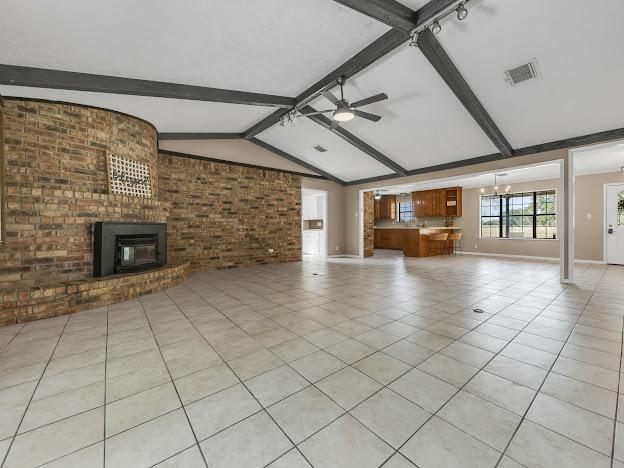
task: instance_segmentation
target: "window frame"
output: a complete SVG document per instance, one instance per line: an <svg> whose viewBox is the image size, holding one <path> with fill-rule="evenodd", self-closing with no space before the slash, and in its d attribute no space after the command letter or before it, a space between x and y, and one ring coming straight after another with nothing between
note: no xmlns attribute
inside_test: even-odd
<svg viewBox="0 0 624 468"><path fill-rule="evenodd" d="M544 216L555 216L555 227L558 227L557 217L558 215L558 194L557 189L553 188L548 189L530 190L496 195L490 194L491 195L480 194L479 199L479 239L510 240L536 240L540 241L549 240L559 240L558 234L560 233L556 232L557 237L537 237L538 218ZM531 218L532 226L532 237L515 238L509 237L510 231L510 217L524 217ZM532 197L533 210L531 214L510 214L510 199L517 195L524 196L528 195ZM537 197L540 195L547 195L549 194L554 195L553 205L555 212L542 213L538 213L537 206ZM486 219L499 219L498 228L498 236L488 237L483 237L483 220ZM483 215L483 198L497 199L499 202L499 215ZM503 234L503 227L505 232Z"/></svg>
<svg viewBox="0 0 624 468"><path fill-rule="evenodd" d="M406 222L411 221L414 219L413 212L413 202L409 201L410 202L397 202L397 221L400 222ZM402 219L401 214L403 213L410 213L410 218L408 219ZM407 210L401 211L401 205L407 205L409 204L410 206L410 210Z"/></svg>

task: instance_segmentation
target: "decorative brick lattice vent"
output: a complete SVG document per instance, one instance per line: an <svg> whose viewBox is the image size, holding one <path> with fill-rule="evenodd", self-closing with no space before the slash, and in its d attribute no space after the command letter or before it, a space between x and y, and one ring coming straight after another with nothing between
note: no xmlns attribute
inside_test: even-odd
<svg viewBox="0 0 624 468"><path fill-rule="evenodd" d="M139 197L151 198L151 182L149 166L147 164L120 157L113 154L108 154L108 171L110 192L120 194Z"/></svg>

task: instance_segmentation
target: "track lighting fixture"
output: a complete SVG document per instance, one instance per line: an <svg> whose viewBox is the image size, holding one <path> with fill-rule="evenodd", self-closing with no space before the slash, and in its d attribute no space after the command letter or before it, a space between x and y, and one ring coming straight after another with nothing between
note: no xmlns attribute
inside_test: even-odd
<svg viewBox="0 0 624 468"><path fill-rule="evenodd" d="M463 21L468 15L468 10L465 8L464 3L460 3L456 10L458 20Z"/></svg>
<svg viewBox="0 0 624 468"><path fill-rule="evenodd" d="M468 15L468 10L465 5L471 0L464 0L459 3L455 9L449 9L439 15L431 24L416 28L410 32L411 39L409 43L409 47L418 47L417 39L419 32L428 27L432 33L436 35L440 33L442 29L440 22L440 20L455 12L459 21L462 21L466 19Z"/></svg>
<svg viewBox="0 0 624 468"><path fill-rule="evenodd" d="M379 191L375 191L374 194L374 199L376 200L380 200L381 198L381 193Z"/></svg>

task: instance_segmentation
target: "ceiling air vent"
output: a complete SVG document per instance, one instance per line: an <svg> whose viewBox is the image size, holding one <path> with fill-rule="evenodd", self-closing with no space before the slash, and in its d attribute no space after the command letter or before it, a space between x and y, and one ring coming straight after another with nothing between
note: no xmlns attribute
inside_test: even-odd
<svg viewBox="0 0 624 468"><path fill-rule="evenodd" d="M534 59L527 63L506 71L505 70L506 80L511 86L516 85L525 81L537 78L540 76L537 61Z"/></svg>
<svg viewBox="0 0 624 468"><path fill-rule="evenodd" d="M327 151L328 150L320 145L317 145L313 147L315 150L321 153L323 153Z"/></svg>

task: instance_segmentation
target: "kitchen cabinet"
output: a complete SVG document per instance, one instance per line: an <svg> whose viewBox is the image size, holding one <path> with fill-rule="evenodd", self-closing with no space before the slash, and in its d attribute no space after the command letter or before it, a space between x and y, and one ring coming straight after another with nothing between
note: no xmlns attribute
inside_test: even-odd
<svg viewBox="0 0 624 468"><path fill-rule="evenodd" d="M385 229L381 228L375 230L374 235L374 248L386 249L403 250L403 243L404 229Z"/></svg>
<svg viewBox="0 0 624 468"><path fill-rule="evenodd" d="M462 216L462 187L452 187L450 188L422 191L412 193L413 213L416 218L456 216Z"/></svg>
<svg viewBox="0 0 624 468"><path fill-rule="evenodd" d="M383 195L380 200L375 200L375 219L389 219L393 220L396 219L396 195Z"/></svg>
<svg viewBox="0 0 624 468"><path fill-rule="evenodd" d="M310 220L323 219L323 197L319 195L320 196L304 196L302 203L302 220Z"/></svg>
<svg viewBox="0 0 624 468"><path fill-rule="evenodd" d="M322 230L303 230L302 249L302 253L309 255L321 255L322 245Z"/></svg>

